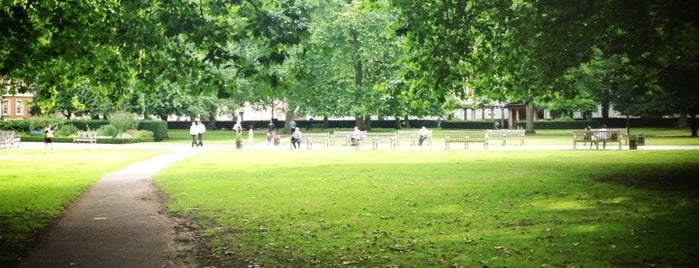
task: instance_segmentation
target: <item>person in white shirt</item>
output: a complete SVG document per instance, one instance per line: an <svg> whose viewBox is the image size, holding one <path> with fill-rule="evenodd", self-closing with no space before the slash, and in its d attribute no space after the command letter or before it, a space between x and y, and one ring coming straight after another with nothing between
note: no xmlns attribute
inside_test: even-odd
<svg viewBox="0 0 699 268"><path fill-rule="evenodd" d="M196 133L198 141L198 146L203 147L202 138L206 130L206 128L204 124L198 120L196 120Z"/></svg>
<svg viewBox="0 0 699 268"><path fill-rule="evenodd" d="M198 121L192 121L192 123L190 127L190 133L192 140L192 142L191 147L193 148L196 146L198 146L197 139L197 129Z"/></svg>
<svg viewBox="0 0 699 268"><path fill-rule="evenodd" d="M430 134L429 130L424 126L419 130L418 135L419 133L419 138L418 142L419 146L422 146L423 142L428 138L429 138Z"/></svg>
<svg viewBox="0 0 699 268"><path fill-rule="evenodd" d="M351 146L358 146L358 142L360 141L361 137L361 132L357 126L355 126L350 138L351 140Z"/></svg>

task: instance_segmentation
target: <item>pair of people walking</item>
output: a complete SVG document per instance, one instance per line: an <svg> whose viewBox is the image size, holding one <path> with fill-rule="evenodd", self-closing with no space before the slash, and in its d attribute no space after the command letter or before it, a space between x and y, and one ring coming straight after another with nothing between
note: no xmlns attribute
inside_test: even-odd
<svg viewBox="0 0 699 268"><path fill-rule="evenodd" d="M192 143L191 147L194 148L195 146L198 147L203 147L202 138L204 132L205 134L206 128L203 123L196 119L197 120L193 121L191 126L190 127L190 134L192 138Z"/></svg>

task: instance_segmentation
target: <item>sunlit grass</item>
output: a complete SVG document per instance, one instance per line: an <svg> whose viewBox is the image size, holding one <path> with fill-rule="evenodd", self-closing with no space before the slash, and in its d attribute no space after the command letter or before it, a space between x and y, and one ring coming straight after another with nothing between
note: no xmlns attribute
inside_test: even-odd
<svg viewBox="0 0 699 268"><path fill-rule="evenodd" d="M577 266L594 267L625 266L684 266L697 260L693 250L698 238L695 228L699 223L696 207L697 184L686 175L698 172L699 154L692 151L539 151L303 151L222 151L200 155L165 170L155 180L173 198L168 205L170 212L187 214L196 220L202 233L211 239L210 249L227 263L251 262L267 267L331 266L396 267L453 266L460 267L486 266L505 267Z"/></svg>

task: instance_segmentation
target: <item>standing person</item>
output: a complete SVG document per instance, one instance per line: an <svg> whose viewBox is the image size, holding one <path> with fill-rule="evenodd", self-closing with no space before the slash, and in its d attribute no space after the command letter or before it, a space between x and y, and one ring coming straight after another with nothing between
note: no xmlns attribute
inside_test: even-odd
<svg viewBox="0 0 699 268"><path fill-rule="evenodd" d="M296 127L293 132L291 136L291 142L294 149L300 149L301 147L302 134L299 128L297 127Z"/></svg>
<svg viewBox="0 0 699 268"><path fill-rule="evenodd" d="M48 146L49 148L50 146L52 154L54 152L53 149L53 143L54 131L51 124L46 124L45 127L44 131L45 139L44 137L45 147L45 153L47 152Z"/></svg>
<svg viewBox="0 0 699 268"><path fill-rule="evenodd" d="M203 147L202 138L206 130L206 128L204 124L198 120L196 120L197 124L196 131L197 129L196 133L198 140L198 146Z"/></svg>
<svg viewBox="0 0 699 268"><path fill-rule="evenodd" d="M189 135L192 136L192 148L194 148L194 146L199 146L199 144L197 141L197 121L196 120L192 121L192 126L189 126Z"/></svg>
<svg viewBox="0 0 699 268"><path fill-rule="evenodd" d="M190 127L190 134L192 139L192 143L191 147L193 148L196 146L198 146L197 137L198 125L198 121L194 120L196 121L192 121L192 123Z"/></svg>
<svg viewBox="0 0 699 268"><path fill-rule="evenodd" d="M249 144L253 144L254 142L254 133L252 127L253 126L251 126L248 132L248 140Z"/></svg>
<svg viewBox="0 0 699 268"><path fill-rule="evenodd" d="M293 134L296 129L297 131L297 126L296 122L292 119L290 123L290 134Z"/></svg>
<svg viewBox="0 0 699 268"><path fill-rule="evenodd" d="M429 130L424 126L422 126L418 133L419 134L419 138L418 142L419 146L423 146L422 145L424 141L424 140L429 138L430 134Z"/></svg>
<svg viewBox="0 0 699 268"><path fill-rule="evenodd" d="M355 126L353 131L350 137L351 141L351 146L358 146L358 143L361 138L361 132L357 126Z"/></svg>

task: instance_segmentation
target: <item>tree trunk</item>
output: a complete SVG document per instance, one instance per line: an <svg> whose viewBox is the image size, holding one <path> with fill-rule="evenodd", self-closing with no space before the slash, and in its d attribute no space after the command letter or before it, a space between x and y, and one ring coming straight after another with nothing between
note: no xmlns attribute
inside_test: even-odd
<svg viewBox="0 0 699 268"><path fill-rule="evenodd" d="M357 116L355 120L355 126L359 127L360 130L364 130L365 129L364 122L364 118L360 116Z"/></svg>
<svg viewBox="0 0 699 268"><path fill-rule="evenodd" d="M209 117L207 123L206 128L210 130L216 130L216 112L215 110L210 112L208 116Z"/></svg>
<svg viewBox="0 0 699 268"><path fill-rule="evenodd" d="M609 119L610 103L608 100L605 100L601 102L602 124L608 124Z"/></svg>
<svg viewBox="0 0 699 268"><path fill-rule="evenodd" d="M678 124L677 128L682 129L689 128L689 121L686 113L680 113L679 115Z"/></svg>
<svg viewBox="0 0 699 268"><path fill-rule="evenodd" d="M526 130L527 133L535 133L534 126L534 119L533 121L534 115L534 105L532 101L526 103ZM514 127L516 128L516 124Z"/></svg>
<svg viewBox="0 0 699 268"><path fill-rule="evenodd" d="M395 129L397 129L397 130L402 128L401 125L401 120L399 116L395 116L394 123L395 121Z"/></svg>
<svg viewBox="0 0 699 268"><path fill-rule="evenodd" d="M370 116L365 116L363 121L364 123L364 129L368 131L371 131L372 127L371 123L372 123Z"/></svg>
<svg viewBox="0 0 699 268"><path fill-rule="evenodd" d="M689 119L689 125L691 129L691 136L693 137L697 137L697 130L696 115L692 114Z"/></svg>

